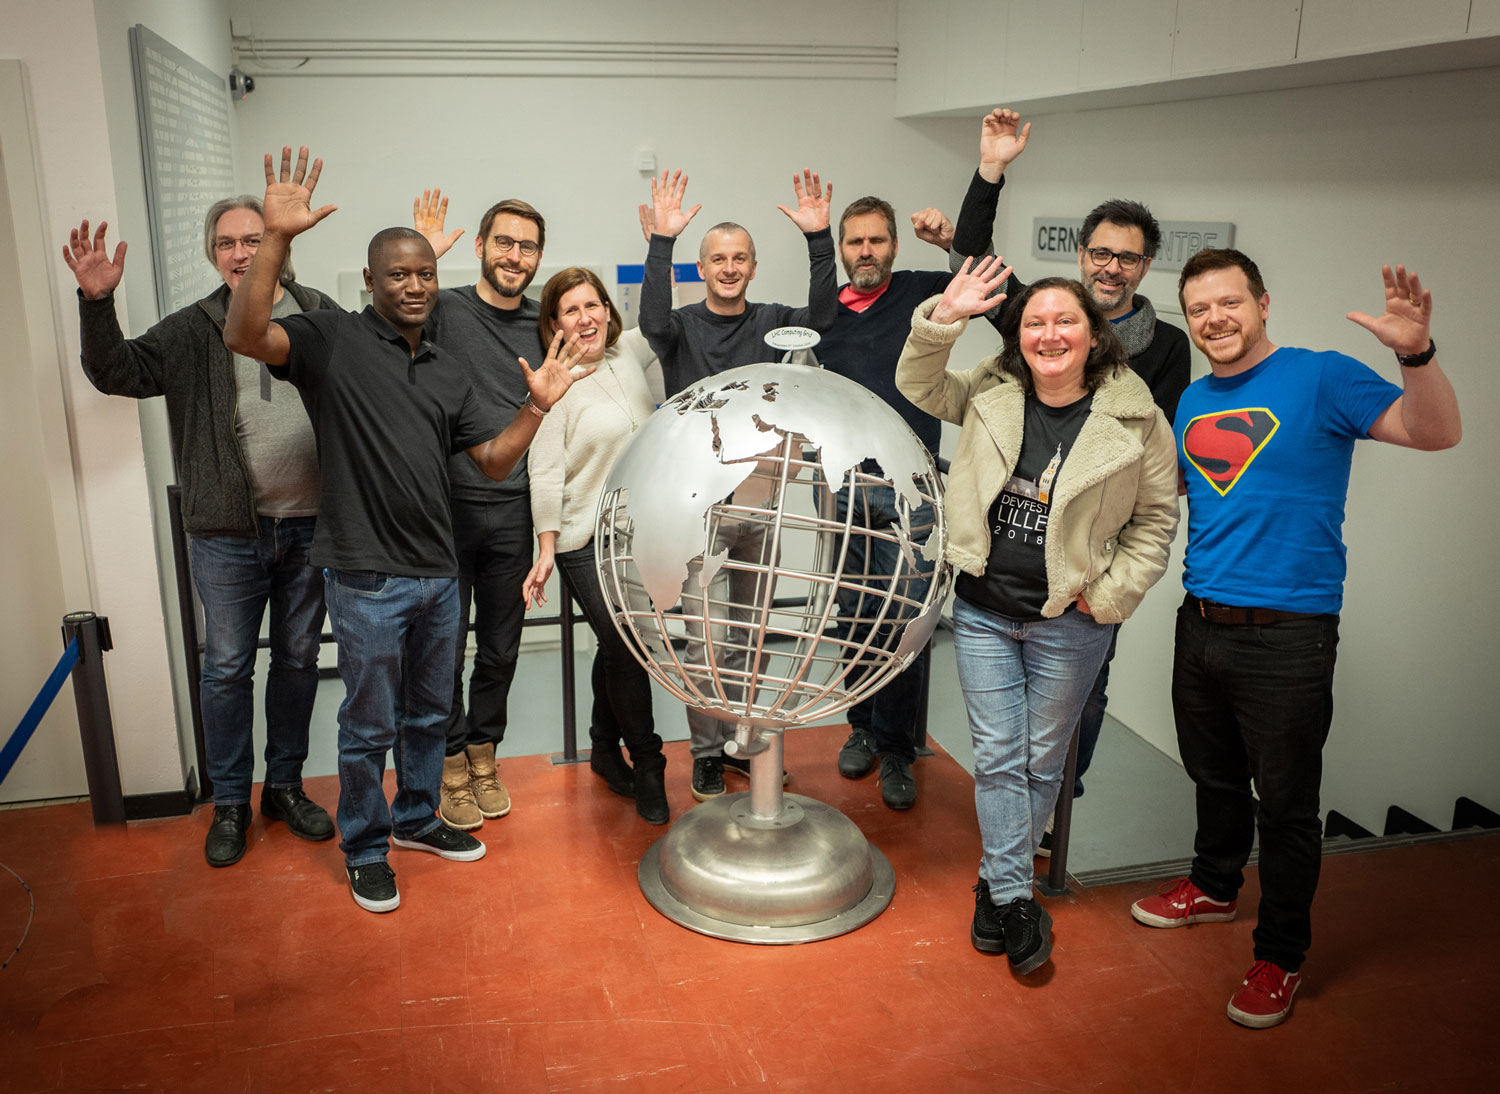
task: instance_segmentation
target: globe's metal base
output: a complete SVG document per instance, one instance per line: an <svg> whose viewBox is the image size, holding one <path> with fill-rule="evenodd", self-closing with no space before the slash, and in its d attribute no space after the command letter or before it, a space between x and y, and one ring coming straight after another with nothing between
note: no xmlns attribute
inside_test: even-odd
<svg viewBox="0 0 1500 1094"><path fill-rule="evenodd" d="M888 907L894 895L894 873L887 858L867 841L854 823L830 805L800 795L781 794L781 809L772 817L755 813L749 792L715 797L688 812L643 857L637 874L641 890L651 905L673 922L710 937L755 944L791 944L818 941L849 932L869 923ZM775 776L779 776L780 750L776 749Z"/></svg>

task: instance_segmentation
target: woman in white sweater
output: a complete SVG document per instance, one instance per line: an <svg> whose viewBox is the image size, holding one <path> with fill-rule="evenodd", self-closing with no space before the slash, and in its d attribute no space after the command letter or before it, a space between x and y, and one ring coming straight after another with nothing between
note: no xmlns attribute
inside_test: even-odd
<svg viewBox="0 0 1500 1094"><path fill-rule="evenodd" d="M542 290L539 324L542 344L549 345L558 330L568 339L577 338L583 363L599 365L593 374L576 381L566 397L549 411L532 444L529 459L532 514L539 545L538 557L522 588L527 607L545 602L543 588L555 567L596 635L599 647L592 666L591 767L615 793L634 797L638 814L649 823L660 825L669 821L661 738L655 733L649 677L615 627L596 573L593 537L595 512L607 473L634 432L655 409L645 374L655 359L635 331L622 336L623 321L597 276L587 269L572 266L553 276ZM622 738L631 757L628 765L621 751Z"/></svg>

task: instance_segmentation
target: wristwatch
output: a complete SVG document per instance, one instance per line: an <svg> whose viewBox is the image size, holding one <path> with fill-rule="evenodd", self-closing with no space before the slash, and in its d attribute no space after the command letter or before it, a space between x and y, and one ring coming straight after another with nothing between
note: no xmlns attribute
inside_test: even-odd
<svg viewBox="0 0 1500 1094"><path fill-rule="evenodd" d="M1417 354L1409 355L1396 354L1398 362L1402 367L1418 367L1426 365L1434 358L1436 351L1435 341L1429 338L1429 344L1426 350Z"/></svg>

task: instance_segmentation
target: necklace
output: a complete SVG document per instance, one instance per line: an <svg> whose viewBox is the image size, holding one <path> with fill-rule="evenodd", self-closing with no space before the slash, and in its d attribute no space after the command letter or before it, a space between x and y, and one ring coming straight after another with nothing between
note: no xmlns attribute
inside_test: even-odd
<svg viewBox="0 0 1500 1094"><path fill-rule="evenodd" d="M616 398L602 382L600 386L609 399L627 416L630 422L630 432L636 432L638 424L635 414L631 408L629 398L611 360L606 359L605 364L620 394L620 398Z"/></svg>

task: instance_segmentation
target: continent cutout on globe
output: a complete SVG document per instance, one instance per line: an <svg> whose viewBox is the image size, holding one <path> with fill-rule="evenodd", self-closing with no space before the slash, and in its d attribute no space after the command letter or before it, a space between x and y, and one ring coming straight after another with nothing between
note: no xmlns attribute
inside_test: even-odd
<svg viewBox="0 0 1500 1094"><path fill-rule="evenodd" d="M780 460L763 461L790 436L799 436L816 448L822 478L833 489L838 489L850 471L872 458L912 508L924 501L914 477L926 475L930 466L924 449L897 413L867 389L832 373L802 365L761 364L728 371L690 386L666 402L647 422L612 467L604 494L623 488L636 534L635 564L643 585L657 609L665 612L679 601L693 559L707 555L710 510L731 496L734 504L760 507L771 495L776 480L772 474L755 475L758 466L775 469ZM910 564L916 565L905 515L898 533ZM724 558L704 557L703 583L709 582ZM937 545L929 539L923 554L932 562Z"/></svg>

